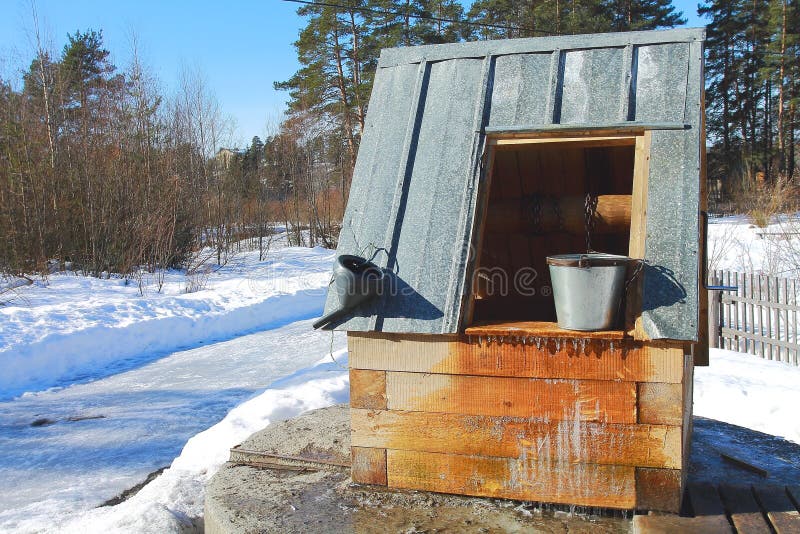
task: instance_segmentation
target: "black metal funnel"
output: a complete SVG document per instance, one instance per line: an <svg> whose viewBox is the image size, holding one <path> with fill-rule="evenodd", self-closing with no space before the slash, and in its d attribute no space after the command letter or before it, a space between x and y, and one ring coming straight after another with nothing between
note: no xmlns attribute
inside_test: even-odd
<svg viewBox="0 0 800 534"><path fill-rule="evenodd" d="M342 255L337 258L333 271L333 283L340 305L338 309L324 316L312 325L315 330L334 321L359 305L379 295L383 284L385 274L381 268L362 257L350 255Z"/></svg>

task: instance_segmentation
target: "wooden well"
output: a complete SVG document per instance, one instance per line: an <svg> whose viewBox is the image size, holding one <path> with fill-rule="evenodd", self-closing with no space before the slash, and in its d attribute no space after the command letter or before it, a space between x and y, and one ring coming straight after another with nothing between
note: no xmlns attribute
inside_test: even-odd
<svg viewBox="0 0 800 534"><path fill-rule="evenodd" d="M678 511L682 497L690 444L693 366L707 361L707 296L702 279L703 243L701 215L705 208L703 74L703 29L676 30L504 40L388 49L380 59L336 253L370 258L386 275L392 289L343 314L325 328L347 331L350 350L353 478L354 482L471 495L622 509ZM584 252L588 249L648 260L637 277L632 267L615 330L589 333L558 329L546 257ZM324 314L334 313L343 306L336 291L328 291Z"/></svg>
<svg viewBox="0 0 800 534"><path fill-rule="evenodd" d="M489 145L490 172L484 184L482 216L476 220L478 254L462 333L454 335L395 334L376 332L349 332L353 474L354 482L439 492L587 506L678 512L682 500L691 430L693 360L690 346L682 341L648 340L641 327L638 279L629 288L619 331L583 332L561 330L557 326L545 256L585 250L583 199L588 187L607 202L595 211L594 249L642 258L644 251L650 131L631 131L572 132L569 136L535 135L491 138ZM500 291L481 280L477 272L516 272L531 265L538 272L534 283L521 288L511 280ZM533 233L525 204L533 194L544 198Z"/></svg>

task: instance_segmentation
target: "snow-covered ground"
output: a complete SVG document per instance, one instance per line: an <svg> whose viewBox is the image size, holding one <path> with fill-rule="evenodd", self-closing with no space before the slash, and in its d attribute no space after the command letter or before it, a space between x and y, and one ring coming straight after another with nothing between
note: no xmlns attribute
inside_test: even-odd
<svg viewBox="0 0 800 534"><path fill-rule="evenodd" d="M694 402L694 415L717 420L773 435L800 444L800 417L797 412L800 405L800 367L781 362L765 360L756 356L712 348L709 367L695 367Z"/></svg>
<svg viewBox="0 0 800 534"><path fill-rule="evenodd" d="M136 282L123 279L101 279L62 273L51 275L47 281L16 288L14 300L0 309L0 401L29 391L37 391L111 375L156 359L176 350L263 329L292 320L311 318L320 312L330 274L333 252L325 249L281 248L271 252L267 261L258 262L258 252L242 253L218 270L207 275L203 289L186 294L186 286L192 282L182 271L167 272L162 290L157 293L155 282L148 275L143 297Z"/></svg>
<svg viewBox="0 0 800 534"><path fill-rule="evenodd" d="M180 528L202 515L203 483L226 458L228 449L268 422L347 398L347 372L327 356L332 348L343 358L344 337L311 330L311 319L320 315L334 252L322 249L278 248L260 263L255 253L243 254L209 277L205 289L189 294L182 292L187 280L178 272L168 273L163 292L146 290L143 297L136 286L124 285L120 279L100 280L64 274L50 276L47 284L22 287L13 303L0 309L0 460L0 531L140 531L163 532ZM144 480L150 472L173 465L133 499L116 507L95 507Z"/></svg>
<svg viewBox="0 0 800 534"><path fill-rule="evenodd" d="M202 520L204 484L227 458L229 448L270 422L348 399L348 380L343 337L310 330L310 319L321 312L333 252L319 249L280 248L271 252L267 261L259 262L254 254L244 254L209 278L206 289L186 295L186 278L179 272L168 273L164 291L146 290L142 297L137 287L118 280L101 280L54 274L46 285L22 287L14 304L0 308L0 492L0 531L117 532L173 532L196 528ZM729 351L713 350L710 367L695 369L694 414L771 434L800 444L800 420L793 411L800 405L800 368ZM745 250L757 260L769 252L754 228L741 219L728 219L711 224L712 242L725 241L714 267L737 269ZM171 466L130 499L116 506L97 506L143 480L151 471Z"/></svg>

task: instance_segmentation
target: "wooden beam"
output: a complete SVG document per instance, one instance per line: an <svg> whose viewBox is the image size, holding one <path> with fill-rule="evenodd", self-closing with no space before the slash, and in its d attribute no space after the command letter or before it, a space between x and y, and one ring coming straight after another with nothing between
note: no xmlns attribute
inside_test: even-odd
<svg viewBox="0 0 800 534"><path fill-rule="evenodd" d="M483 249L485 238L489 200L494 173L495 157L495 147L488 146L486 154L486 167L483 171L485 178L479 182L479 192L474 221L474 237L471 244L474 245L467 272L469 277L464 289L470 292L465 296L465 309L461 325L469 325L473 323L475 305L474 296L477 292L477 277L472 275L480 266L480 256Z"/></svg>
<svg viewBox="0 0 800 534"><path fill-rule="evenodd" d="M543 462L533 459L515 459L431 453L390 449L387 453L388 482L390 487L466 495L482 496L625 509L632 509L635 504L635 491L634 468L629 466L608 466L589 464L563 464Z"/></svg>
<svg viewBox="0 0 800 534"><path fill-rule="evenodd" d="M479 323L466 328L465 335L470 336L494 336L505 337L522 336L548 338L559 338L601 340L623 340L625 333L617 330L597 331L584 331L566 330L558 327L557 323L538 321L509 321L507 322L493 322Z"/></svg>
<svg viewBox="0 0 800 534"><path fill-rule="evenodd" d="M583 236L586 231L585 196L563 196L554 200L545 198L541 199L542 208L537 227L532 229L530 219L520 215L530 211L530 198L503 199L492 203L489 208L485 232L494 233L512 233L517 232L538 233L562 231ZM630 225L631 215L631 195L598 195L593 217L592 234L627 233Z"/></svg>
<svg viewBox="0 0 800 534"><path fill-rule="evenodd" d="M651 133L648 131L643 135L636 138L632 196L631 213L631 224L629 240L629 256L638 259L645 259L645 246L647 234L647 207ZM644 340L649 339L641 323L643 277L641 273L631 284L628 291L626 303L626 327L628 334L638 340Z"/></svg>
<svg viewBox="0 0 800 534"><path fill-rule="evenodd" d="M724 484L719 487L720 493L726 509L729 514L734 525L738 532L749 534L771 534L770 528L761 512L760 508L754 497L752 490L750 486L736 486Z"/></svg>
<svg viewBox="0 0 800 534"><path fill-rule="evenodd" d="M517 343L479 343L479 336L473 336L471 343L468 337L359 333L350 332L348 336L350 368L409 372L538 378L555 378L680 383L683 377L683 351L680 345L653 343L642 344L629 341L616 343L613 352L609 343L589 340L563 340L560 352L556 351L555 340L541 341L538 349L535 342Z"/></svg>
<svg viewBox="0 0 800 534"><path fill-rule="evenodd" d="M800 532L800 513L788 497L785 486L755 486L756 497L761 504L772 527L777 534L787 534Z"/></svg>
<svg viewBox="0 0 800 534"><path fill-rule="evenodd" d="M638 383L638 423L661 424L679 426L683 425L684 408L683 397L683 388L681 384L645 383Z"/></svg>
<svg viewBox="0 0 800 534"><path fill-rule="evenodd" d="M385 449L355 447L351 447L352 467L351 475L353 482L357 483L379 485L387 485L387 454Z"/></svg>
<svg viewBox="0 0 800 534"><path fill-rule="evenodd" d="M634 146L638 136L622 134L618 135L608 135L565 137L505 137L501 138L493 137L489 139L489 143L498 149L503 149L520 150L532 145L550 144L559 143L580 143L580 147Z"/></svg>
<svg viewBox="0 0 800 534"><path fill-rule="evenodd" d="M544 421L527 418L476 416L440 413L397 411L380 411L351 409L351 440L353 446L456 454L513 458L524 458L571 463L590 463L612 465L628 465L679 469L682 465L681 448L681 429L677 427L637 424L614 424L574 421Z"/></svg>
<svg viewBox="0 0 800 534"><path fill-rule="evenodd" d="M636 423L636 385L632 383L589 380L534 379L503 377L485 377L394 372L386 372L387 409L477 415L543 418L549 420L567 420L594 421L610 423Z"/></svg>
<svg viewBox="0 0 800 534"><path fill-rule="evenodd" d="M386 392L386 372L378 370L370 370L350 369L350 408L385 409L387 405Z"/></svg>
<svg viewBox="0 0 800 534"><path fill-rule="evenodd" d="M682 499L681 486L681 469L664 469L641 467L637 467L635 471L636 487L636 508L642 510L661 511L679 513Z"/></svg>
<svg viewBox="0 0 800 534"><path fill-rule="evenodd" d="M724 517L714 516L688 517L682 517L674 515L634 515L632 525L633 534L671 534L675 533L686 534L723 534L733 532Z"/></svg>

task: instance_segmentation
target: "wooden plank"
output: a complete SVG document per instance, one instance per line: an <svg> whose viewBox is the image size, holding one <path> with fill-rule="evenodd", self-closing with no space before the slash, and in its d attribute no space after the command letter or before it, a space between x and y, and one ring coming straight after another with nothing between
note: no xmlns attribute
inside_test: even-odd
<svg viewBox="0 0 800 534"><path fill-rule="evenodd" d="M751 304L748 306L749 310L748 311L750 324L750 328L749 332L755 335L755 306ZM754 279L752 272L749 276L750 285L749 288L749 294L745 296L753 297L754 293L753 287ZM751 353L755 355L756 353L756 342L753 340L751 340Z"/></svg>
<svg viewBox="0 0 800 534"><path fill-rule="evenodd" d="M772 527L777 534L787 534L800 532L800 514L789 498L785 487L781 486L757 486L754 488L757 499L765 513Z"/></svg>
<svg viewBox="0 0 800 534"><path fill-rule="evenodd" d="M772 309L770 305L771 289L771 276L765 276L767 298L765 302L766 314L766 322L767 332L766 337L771 340L773 336L772 323ZM774 350L774 346L772 343L768 343L768 349L769 359L771 360L775 359Z"/></svg>
<svg viewBox="0 0 800 534"><path fill-rule="evenodd" d="M472 265L468 267L467 273L476 273L479 267L485 239L485 231L491 187L493 179L495 162L495 150L490 146L484 160L483 178L479 183L478 199L474 221L475 228L474 233L474 250L478 252L469 260ZM477 279L473 278L471 286L465 284L465 288L470 286L472 290L471 297L467 298L462 326L472 324L475 310L475 299L477 292Z"/></svg>
<svg viewBox="0 0 800 534"><path fill-rule="evenodd" d="M562 340L560 351L556 351L556 340L536 340L525 337L522 342L488 343L487 338L480 336L465 337L359 333L348 333L349 363L351 368L410 372L539 378L564 378L678 383L682 380L683 351L679 344L643 343L628 341L614 344L613 352L609 343L589 340Z"/></svg>
<svg viewBox="0 0 800 534"><path fill-rule="evenodd" d="M758 475L765 478L768 476L768 471L760 467L744 461L732 455L725 452L720 451L720 455L723 460L742 469L749 471Z"/></svg>
<svg viewBox="0 0 800 534"><path fill-rule="evenodd" d="M387 372L386 388L388 409L395 410L453 413L472 415L531 417L551 420L584 421L594 421L610 423L636 423L636 387L635 383L588 380L535 379L504 377L485 377L394 372Z"/></svg>
<svg viewBox="0 0 800 534"><path fill-rule="evenodd" d="M733 328L737 331L741 331L741 326L739 320L739 304L734 302L733 307ZM741 350L740 343L741 339L738 335L734 337L735 343L734 350L738 352ZM734 277L734 286L738 288L740 284L739 272L733 273Z"/></svg>
<svg viewBox="0 0 800 534"><path fill-rule="evenodd" d="M639 424L611 424L575 421L544 421L527 418L475 416L456 414L398 411L378 411L351 409L351 441L354 446L482 456L537 459L562 462L659 467L680 469L682 462L681 429L677 427Z"/></svg>
<svg viewBox="0 0 800 534"><path fill-rule="evenodd" d="M763 283L762 274L756 275L758 294L757 304L758 308L758 318L759 330L758 334L762 336L759 348L759 357L765 358L767 354L764 335L764 322L763 307L761 303L763 300Z"/></svg>
<svg viewBox="0 0 800 534"><path fill-rule="evenodd" d="M609 137L602 136L597 138L575 137L537 138L533 139L519 138L512 138L500 139L492 138L489 142L492 147L499 151L513 151L522 150L534 145L575 143L579 144L582 148L599 147L634 146L636 137L631 136Z"/></svg>
<svg viewBox="0 0 800 534"><path fill-rule="evenodd" d="M387 485L387 454L385 449L355 447L351 447L351 462L352 470L351 475L353 482L357 483L379 485Z"/></svg>
<svg viewBox="0 0 800 534"><path fill-rule="evenodd" d="M770 528L761 512L760 508L753 495L751 488L748 486L735 486L727 484L721 484L719 490L726 510L730 517L737 531L741 534L771 534Z"/></svg>
<svg viewBox="0 0 800 534"><path fill-rule="evenodd" d="M645 258L645 245L647 229L647 205L651 136L649 131L636 139L633 181L631 215L631 225L629 237L629 250L628 255L633 258L640 259ZM628 335L638 340L649 339L641 322L643 279L641 275L632 282L628 290L626 302L625 325Z"/></svg>
<svg viewBox="0 0 800 534"><path fill-rule="evenodd" d="M800 511L800 485L791 485L786 488L789 495L794 504L798 511Z"/></svg>
<svg viewBox="0 0 800 534"><path fill-rule="evenodd" d="M792 316L790 324L791 326L792 337L787 340L795 344L793 364L800 365L800 348L797 344L798 340L798 327L797 320L798 322L797 311L792 311ZM792 279L792 284L791 303L797 306L797 293L796 280Z"/></svg>
<svg viewBox="0 0 800 534"><path fill-rule="evenodd" d="M679 426L683 424L684 407L683 394L683 387L679 384L647 383L638 383L638 423L662 424Z"/></svg>
<svg viewBox="0 0 800 534"><path fill-rule="evenodd" d="M778 302L764 301L759 299L728 294L724 294L722 298L723 302L735 304L738 303L760 304L768 303L773 310L783 310L796 311L800 308L798 306L786 304ZM732 324L731 328L737 329Z"/></svg>
<svg viewBox="0 0 800 534"><path fill-rule="evenodd" d="M738 336L757 341L759 341L763 344L769 344L789 348L794 348L798 346L797 344L789 343L784 340L779 340L763 335L747 333L743 333L730 328L723 328L722 330L723 334L727 334L729 336ZM761 357L764 357L761 353Z"/></svg>
<svg viewBox="0 0 800 534"><path fill-rule="evenodd" d="M681 488L681 469L662 469L642 467L637 467L635 471L636 489L636 508L640 510L652 510L679 513L682 499Z"/></svg>
<svg viewBox="0 0 800 534"><path fill-rule="evenodd" d="M677 533L684 534L719 534L732 532L730 525L718 516L706 516L690 518L671 515L637 515L633 517L632 528L634 534L673 534Z"/></svg>
<svg viewBox="0 0 800 534"><path fill-rule="evenodd" d="M695 516L725 516L725 509L717 489L713 484L707 483L696 483L690 485L688 489L689 493L689 499Z"/></svg>
<svg viewBox="0 0 800 534"><path fill-rule="evenodd" d="M370 370L350 369L350 408L385 409L387 405L386 390L386 371Z"/></svg>
<svg viewBox="0 0 800 534"><path fill-rule="evenodd" d="M789 311L784 308L783 312L783 329L784 327L783 339L789 342L790 323L789 320ZM784 278L783 281L783 305L789 305L788 290L789 292L788 279ZM787 348L785 351L785 360L787 363L791 362L791 351Z"/></svg>
<svg viewBox="0 0 800 534"><path fill-rule="evenodd" d="M693 352L695 366L709 366L709 353L710 347L715 346L709 338L716 330L710 330L709 320L710 316L709 311L709 291L705 290L705 285L710 281L701 279L704 272L707 276L707 266L701 263L707 260L706 254L698 254L698 273L697 277L700 282L699 287L698 341ZM699 201L699 209L703 212L708 212L707 162L706 143L705 95L703 91L700 101L700 138ZM700 251L707 250L708 244L708 236L701 230L699 238Z"/></svg>
<svg viewBox="0 0 800 534"><path fill-rule="evenodd" d="M515 459L433 453L397 450L388 450L387 455L388 481L390 487L467 495L625 509L633 508L635 504L634 468L629 466L609 466L589 464L553 463L527 458Z"/></svg>
<svg viewBox="0 0 800 534"><path fill-rule="evenodd" d="M692 414L693 410L694 358L692 354L685 354L682 399L682 409L683 413L682 430L682 457L683 461L682 466L682 486L686 487L686 479L688 475L688 468L690 454L693 429L693 419Z"/></svg>
<svg viewBox="0 0 800 534"><path fill-rule="evenodd" d="M622 340L625 336L624 332L615 330L607 331L595 331L589 332L560 329L555 322L528 321L516 321L512 322L501 322L479 323L465 329L465 334L469 336L528 336L546 338L559 338L605 340Z"/></svg>

